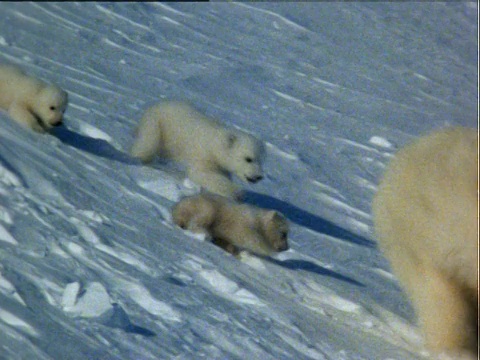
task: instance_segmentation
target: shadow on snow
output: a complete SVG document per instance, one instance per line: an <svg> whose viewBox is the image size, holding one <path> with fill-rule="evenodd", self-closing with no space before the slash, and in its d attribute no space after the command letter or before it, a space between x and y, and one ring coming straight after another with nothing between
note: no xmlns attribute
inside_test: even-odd
<svg viewBox="0 0 480 360"><path fill-rule="evenodd" d="M321 233L359 245L371 248L375 248L376 246L374 242L370 240L346 230L320 217L310 213L284 201L275 198L268 195L247 191L244 196L243 201L249 204L264 208L276 210L284 214L292 222L316 232Z"/></svg>
<svg viewBox="0 0 480 360"><path fill-rule="evenodd" d="M127 154L118 150L107 141L103 139L95 139L72 131L63 126L62 127L56 128L51 131L52 135L56 137L64 143L78 149L100 157L117 161L128 164L138 164L139 162Z"/></svg>
<svg viewBox="0 0 480 360"><path fill-rule="evenodd" d="M266 258L267 261L274 263L282 267L293 270L301 270L311 272L316 274L333 278L342 281L346 282L353 285L364 287L365 285L353 279L330 270L322 267L310 261L298 259L279 260L271 258Z"/></svg>

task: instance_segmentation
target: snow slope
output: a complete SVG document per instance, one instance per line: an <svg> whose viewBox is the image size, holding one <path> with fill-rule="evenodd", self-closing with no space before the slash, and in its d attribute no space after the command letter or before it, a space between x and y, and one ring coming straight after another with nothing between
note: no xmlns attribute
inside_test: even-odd
<svg viewBox="0 0 480 360"><path fill-rule="evenodd" d="M412 310L372 237L370 205L383 169L397 149L418 136L447 125L477 126L477 3L371 3L349 2L282 3L0 3L0 62L16 63L33 75L60 84L71 96L64 127L43 136L22 129L0 110L0 359L343 359L384 360L425 359ZM186 99L206 113L258 136L267 142L266 180L246 188L249 203L282 211L291 220L290 251L267 260L245 254L240 261L196 236L175 229L169 217L170 208L181 196L197 191L178 168L158 163L146 168L126 155L143 109L161 99Z"/></svg>

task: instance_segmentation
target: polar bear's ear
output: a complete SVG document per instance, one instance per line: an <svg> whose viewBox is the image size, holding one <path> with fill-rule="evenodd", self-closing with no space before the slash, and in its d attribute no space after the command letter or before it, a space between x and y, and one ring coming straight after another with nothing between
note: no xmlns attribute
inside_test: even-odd
<svg viewBox="0 0 480 360"><path fill-rule="evenodd" d="M268 210L262 215L262 219L264 226L268 226L272 224L277 227L286 226L288 226L288 222L283 214L277 211L273 210Z"/></svg>
<svg viewBox="0 0 480 360"><path fill-rule="evenodd" d="M235 134L231 133L229 133L228 136L228 148L232 148L235 143L237 140L237 136Z"/></svg>
<svg viewBox="0 0 480 360"><path fill-rule="evenodd" d="M274 210L270 210L266 212L265 212L262 218L264 224L267 225L272 222L273 222L275 218L279 217L279 214Z"/></svg>

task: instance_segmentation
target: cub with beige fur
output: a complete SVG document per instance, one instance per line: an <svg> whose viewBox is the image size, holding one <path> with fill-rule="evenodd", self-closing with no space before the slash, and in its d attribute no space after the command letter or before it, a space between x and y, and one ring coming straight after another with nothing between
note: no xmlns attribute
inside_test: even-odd
<svg viewBox="0 0 480 360"><path fill-rule="evenodd" d="M171 210L174 223L184 229L194 232L207 234L211 236L213 243L233 254L238 254L239 250L243 249L259 255L269 255L289 249L287 239L289 226L285 217L276 211L263 209L239 203L227 198L213 194L204 193L184 198Z"/></svg>

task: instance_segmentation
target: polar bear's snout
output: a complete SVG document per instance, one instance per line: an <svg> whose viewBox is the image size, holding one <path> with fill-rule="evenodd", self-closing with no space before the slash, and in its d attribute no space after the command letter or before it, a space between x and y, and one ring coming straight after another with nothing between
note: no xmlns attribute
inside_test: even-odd
<svg viewBox="0 0 480 360"><path fill-rule="evenodd" d="M54 114L54 116L48 116L52 114L43 115L45 116L35 114L36 118L38 122L44 129L48 129L54 127L58 127L62 125L63 125L63 114Z"/></svg>
<svg viewBox="0 0 480 360"><path fill-rule="evenodd" d="M275 250L278 252L286 251L289 250L289 246L287 242L286 243L286 239L285 242L278 244L275 246Z"/></svg>
<svg viewBox="0 0 480 360"><path fill-rule="evenodd" d="M53 123L52 122L52 126L57 127L62 125L63 123L63 118L60 118L59 120Z"/></svg>
<svg viewBox="0 0 480 360"><path fill-rule="evenodd" d="M257 175L253 176L247 176L246 178L248 182L252 183L256 183L263 179L263 175Z"/></svg>
<svg viewBox="0 0 480 360"><path fill-rule="evenodd" d="M57 127L62 125L63 123L63 113L61 113L51 119L49 122L50 125L54 127Z"/></svg>
<svg viewBox="0 0 480 360"><path fill-rule="evenodd" d="M262 180L264 177L264 173L262 168L262 164L260 160L256 160L255 163L249 163L245 164L245 162L241 163L240 164L240 171L237 171L238 176L248 182L253 184L258 182ZM239 174L243 174L243 176L241 175Z"/></svg>

